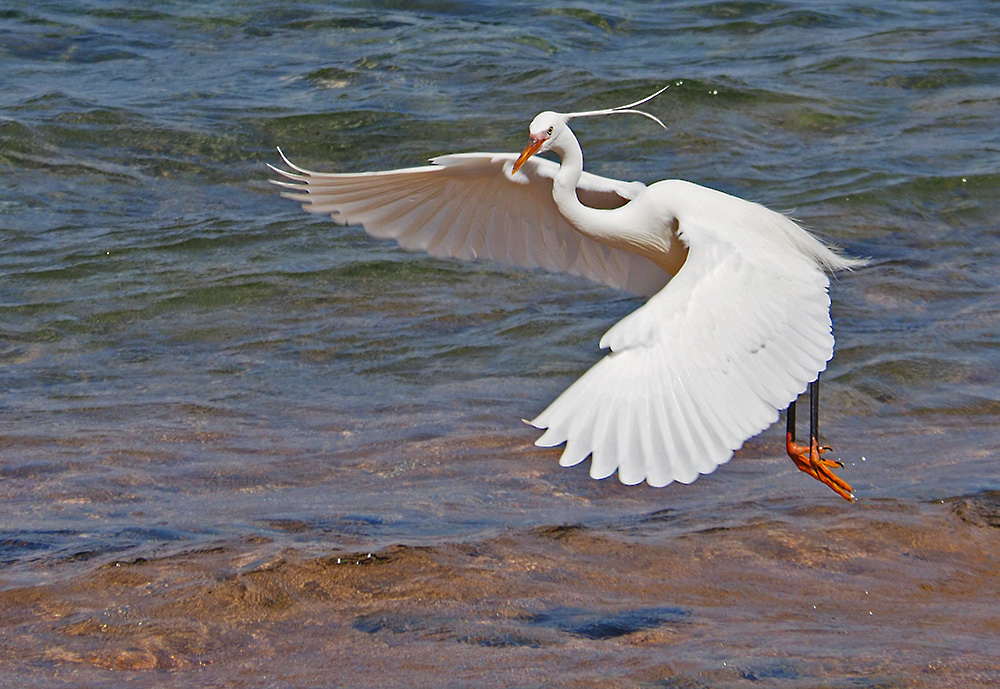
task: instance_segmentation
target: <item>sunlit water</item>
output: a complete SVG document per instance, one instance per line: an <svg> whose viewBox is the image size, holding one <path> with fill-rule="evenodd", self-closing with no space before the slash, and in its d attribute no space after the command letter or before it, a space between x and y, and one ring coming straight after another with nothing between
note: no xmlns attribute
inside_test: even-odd
<svg viewBox="0 0 1000 689"><path fill-rule="evenodd" d="M955 505L971 505L988 516L959 522L990 533L998 477L1000 224L1000 12L988 2L783 2L395 3L169 3L142 9L100 0L90 3L15 3L0 15L0 589L77 580L110 563L254 543L308 557L343 551L376 552L396 543L443 548L521 534L530 549L539 529L569 523L671 548L688 534L759 522L759 540L808 511L808 531L890 521L950 538ZM534 432L523 424L598 358L599 335L642 301L569 277L428 259L304 213L265 182L277 145L307 168L352 171L414 165L436 154L472 150L519 151L531 116L543 109L588 109L628 103L667 83L671 88L649 107L669 124L665 132L641 118L581 121L576 128L591 171L627 179L685 178L784 210L853 254L873 257L872 267L836 279L832 288L837 353L824 380L823 430L862 502L853 508L791 467L776 427L749 443L728 465L688 486L628 488L587 478L587 466L560 469L556 452L533 449ZM721 671L724 658L688 651ZM710 687L727 679L689 669ZM786 670L770 680L811 680Z"/></svg>

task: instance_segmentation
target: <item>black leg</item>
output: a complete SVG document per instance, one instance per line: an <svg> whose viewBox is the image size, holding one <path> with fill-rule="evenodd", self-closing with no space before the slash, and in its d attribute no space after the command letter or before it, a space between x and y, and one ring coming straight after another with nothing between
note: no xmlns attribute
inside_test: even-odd
<svg viewBox="0 0 1000 689"><path fill-rule="evenodd" d="M809 384L810 398L810 445L814 442L818 444L819 428L819 389L820 379L818 374L817 380Z"/></svg>
<svg viewBox="0 0 1000 689"><path fill-rule="evenodd" d="M809 384L810 400L810 425L808 445L799 445L795 442L796 428L796 401L792 401L787 408L786 452L799 469L827 485L839 495L852 503L855 499L850 485L831 472L833 468L844 467L840 461L823 459L821 455L831 448L819 445L819 375L816 380Z"/></svg>
<svg viewBox="0 0 1000 689"><path fill-rule="evenodd" d="M814 440L818 442L819 428L819 384L820 380L818 376L815 382L809 383L810 403L810 426L809 439L811 445ZM786 411L786 428L787 438L793 442L796 440L796 401L793 400L789 405Z"/></svg>
<svg viewBox="0 0 1000 689"><path fill-rule="evenodd" d="M796 402L794 399L787 408L786 413L786 427L787 439L793 443L796 439Z"/></svg>

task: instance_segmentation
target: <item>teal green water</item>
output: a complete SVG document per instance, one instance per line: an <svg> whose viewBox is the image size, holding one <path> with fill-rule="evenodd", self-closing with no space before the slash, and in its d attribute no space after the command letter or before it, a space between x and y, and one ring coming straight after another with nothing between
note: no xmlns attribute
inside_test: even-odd
<svg viewBox="0 0 1000 689"><path fill-rule="evenodd" d="M578 130L591 171L629 179L686 178L780 208L874 265L835 281L833 295L838 351L826 380L824 431L847 464L844 474L863 498L940 499L1000 488L994 457L998 444L1000 93L1000 16L993 2L800 3L796 2L515 2L163 3L144 9L98 0L10 4L0 12L0 576L11 584L64 566L260 533L289 544L333 545L431 541L517 526L603 519L671 507L711 521L711 510L784 499L835 500L781 459L779 428L769 431L714 475L659 491L589 481L585 468L559 469L555 453L530 449L529 419L600 355L595 344L605 329L639 302L602 287L559 276L426 259L301 212L266 183L277 145L305 167L350 171L412 165L444 152L520 149L530 117L542 109L586 109L620 104L672 84L650 108L669 124L665 133L640 118L580 123Z"/></svg>

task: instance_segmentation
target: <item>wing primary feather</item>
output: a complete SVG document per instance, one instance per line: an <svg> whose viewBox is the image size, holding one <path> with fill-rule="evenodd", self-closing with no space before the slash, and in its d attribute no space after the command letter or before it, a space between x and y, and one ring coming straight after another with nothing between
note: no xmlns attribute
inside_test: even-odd
<svg viewBox="0 0 1000 689"><path fill-rule="evenodd" d="M615 371L614 362L605 357L599 372L600 374L589 381L590 395L583 401L593 409L590 415L592 420L592 454L590 475L594 478L605 478L613 474L618 464L616 457L617 439L621 430L619 412L623 401L620 388L616 386L613 375Z"/></svg>
<svg viewBox="0 0 1000 689"><path fill-rule="evenodd" d="M692 454L689 458L691 467L700 473L700 468L705 465L698 461L712 461L713 466L718 463L715 459L726 454L728 449L719 437L717 427L712 418L714 412L713 405L718 402L707 398L699 380L692 378L693 369L681 370L682 385L688 397L689 405L685 410L686 416L698 441L698 452Z"/></svg>
<svg viewBox="0 0 1000 689"><path fill-rule="evenodd" d="M638 441L638 456L631 458L633 463L641 469L641 475L634 483L638 483L644 479L649 482L653 479L657 458L664 456L657 446L657 435L653 430L654 417L653 408L653 398L656 393L654 379L648 376L642 376L638 382L637 389L639 393L636 400L638 411L635 415L635 424Z"/></svg>
<svg viewBox="0 0 1000 689"><path fill-rule="evenodd" d="M634 485L641 482L646 477L642 459L641 434L639 427L639 417L640 413L637 395L631 394L621 398L614 410L616 434L617 435L614 451L620 482L627 485ZM632 394L636 389L634 384L638 381L629 381Z"/></svg>
<svg viewBox="0 0 1000 689"><path fill-rule="evenodd" d="M678 377L675 371L669 390L669 397L664 400L667 411L667 417L677 444L677 453L671 458L672 476L674 480L685 482L687 458L700 450L687 420L686 404L688 403L682 386L678 384Z"/></svg>
<svg viewBox="0 0 1000 689"><path fill-rule="evenodd" d="M419 209L410 220L409 226L396 236L401 246L411 250L419 250L428 251L438 233L442 230L439 222L442 214L442 210L451 203L451 199L436 197L421 205Z"/></svg>
<svg viewBox="0 0 1000 689"><path fill-rule="evenodd" d="M676 474L674 458L681 452L677 444L677 435L673 428L673 416L666 403L666 395L662 388L663 384L662 380L657 380L659 388L651 400L651 409L654 431L663 452L650 460L651 467L648 471L650 484L654 486L665 486L674 481Z"/></svg>
<svg viewBox="0 0 1000 689"><path fill-rule="evenodd" d="M460 226L460 219L462 215L462 203L457 204L450 198L447 203L443 204L435 215L435 224L437 228L425 249L430 254L436 256L455 255L451 249L459 242L449 242L450 238L455 238L467 233L467 226Z"/></svg>
<svg viewBox="0 0 1000 689"><path fill-rule="evenodd" d="M483 192L475 188L465 199L454 221L454 225L443 244L448 246L451 255L466 260L476 260L482 256L484 227L481 218L489 212L483 208Z"/></svg>

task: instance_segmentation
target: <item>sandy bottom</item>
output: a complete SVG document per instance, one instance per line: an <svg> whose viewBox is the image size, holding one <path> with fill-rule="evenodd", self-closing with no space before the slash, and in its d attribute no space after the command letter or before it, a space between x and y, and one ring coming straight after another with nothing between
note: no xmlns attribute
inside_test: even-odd
<svg viewBox="0 0 1000 689"><path fill-rule="evenodd" d="M689 528L680 515L666 510L598 529L575 525L554 525L423 547L392 546L375 552L308 552L259 538L161 557L107 563L66 580L0 592L0 674L13 686L414 687L742 687L746 686L845 687L996 687L1000 679L1000 494L988 492L936 502L882 500L817 507L775 504L748 510L758 516L712 528Z"/></svg>

